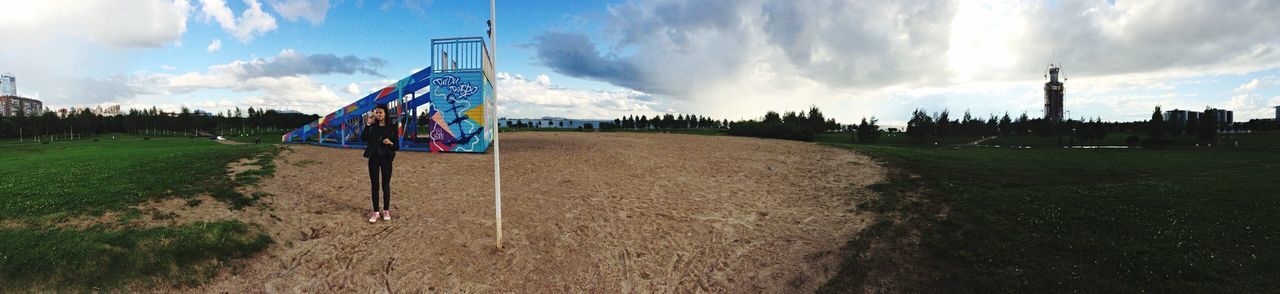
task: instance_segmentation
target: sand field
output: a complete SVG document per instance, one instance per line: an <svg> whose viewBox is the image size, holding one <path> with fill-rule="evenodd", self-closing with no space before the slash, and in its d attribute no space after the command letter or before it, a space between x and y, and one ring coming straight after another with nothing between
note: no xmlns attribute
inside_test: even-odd
<svg viewBox="0 0 1280 294"><path fill-rule="evenodd" d="M865 187L884 178L883 168L856 152L809 143L722 136L621 133L502 133L504 247L494 248L492 154L438 154L401 152L395 161L393 183L393 221L365 222L370 205L366 161L357 150L291 144L276 160L276 174L251 190L270 193L259 207L216 215L259 224L277 243L255 257L241 260L195 291L210 292L704 292L812 292L835 272L841 246L869 223L872 216L853 207L874 194Z"/></svg>

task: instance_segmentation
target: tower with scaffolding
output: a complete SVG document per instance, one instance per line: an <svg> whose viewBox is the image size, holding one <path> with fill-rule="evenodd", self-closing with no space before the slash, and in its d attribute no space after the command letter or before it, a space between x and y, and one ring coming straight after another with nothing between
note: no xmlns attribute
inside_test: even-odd
<svg viewBox="0 0 1280 294"><path fill-rule="evenodd" d="M1063 121L1063 83L1059 81L1059 77L1061 66L1060 64L1049 64L1046 77L1049 81L1045 83L1044 89L1045 93L1044 98L1044 119L1055 123ZM1064 76L1063 81L1066 81Z"/></svg>

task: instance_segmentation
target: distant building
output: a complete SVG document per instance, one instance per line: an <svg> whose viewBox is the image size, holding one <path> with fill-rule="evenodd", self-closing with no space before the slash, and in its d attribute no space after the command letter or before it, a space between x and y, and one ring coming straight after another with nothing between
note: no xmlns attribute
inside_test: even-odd
<svg viewBox="0 0 1280 294"><path fill-rule="evenodd" d="M98 107L98 114L102 116L116 116L121 114L121 109L120 105L114 105L104 108Z"/></svg>
<svg viewBox="0 0 1280 294"><path fill-rule="evenodd" d="M1276 121L1280 121L1280 106L1275 106L1275 119Z"/></svg>
<svg viewBox="0 0 1280 294"><path fill-rule="evenodd" d="M1211 112L1215 115L1218 125L1221 126L1229 125L1234 122L1233 111L1221 109L1208 109L1207 112Z"/></svg>
<svg viewBox="0 0 1280 294"><path fill-rule="evenodd" d="M560 117L543 117L540 119L511 118L499 118L498 121L499 126L504 128L522 125L526 127L543 128L558 128L575 129L590 124L593 128L598 128L601 123L612 123L612 120L586 119L572 119Z"/></svg>
<svg viewBox="0 0 1280 294"><path fill-rule="evenodd" d="M1165 111L1164 116L1165 122L1175 127L1182 127L1187 125L1188 121L1192 119L1199 120L1206 117L1206 113L1198 112L1194 111L1174 109L1174 110ZM1234 122L1233 111L1222 109L1209 109L1205 111L1213 113L1219 126L1228 126Z"/></svg>
<svg viewBox="0 0 1280 294"><path fill-rule="evenodd" d="M1201 114L1200 112L1185 110L1174 109L1174 110L1165 111L1164 116L1165 122L1173 126L1179 126L1177 127L1185 126L1190 119L1196 119L1198 120Z"/></svg>
<svg viewBox="0 0 1280 294"><path fill-rule="evenodd" d="M77 107L63 108L56 111L57 114L61 117L65 117L69 115L78 114L82 113L86 110L95 115L100 116L116 116L121 114L120 107L119 105L115 105L104 107L100 106L88 107Z"/></svg>
<svg viewBox="0 0 1280 294"><path fill-rule="evenodd" d="M66 117L70 115L77 115L89 108L83 107L69 107L71 108L63 109L59 109L58 113L60 117Z"/></svg>
<svg viewBox="0 0 1280 294"><path fill-rule="evenodd" d="M17 96L16 85L16 78L13 74L9 73L0 74L0 96Z"/></svg>
<svg viewBox="0 0 1280 294"><path fill-rule="evenodd" d="M1061 122L1063 119L1063 104L1064 94L1063 83L1058 80L1060 69L1058 65L1051 64L1048 73L1050 81L1045 84L1044 89L1045 93L1044 104L1044 119L1051 122Z"/></svg>
<svg viewBox="0 0 1280 294"><path fill-rule="evenodd" d="M0 94L0 116L36 116L40 115L43 108L42 102L38 100L11 95L5 96Z"/></svg>

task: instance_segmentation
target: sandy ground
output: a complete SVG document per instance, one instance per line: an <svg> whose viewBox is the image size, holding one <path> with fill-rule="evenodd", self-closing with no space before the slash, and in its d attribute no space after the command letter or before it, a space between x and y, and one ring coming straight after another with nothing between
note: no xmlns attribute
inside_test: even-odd
<svg viewBox="0 0 1280 294"><path fill-rule="evenodd" d="M502 135L504 248L494 248L493 155L400 153L395 161L393 184L394 220L372 224L365 222L370 206L366 163L359 150L292 145L277 158L277 174L254 189L272 194L264 198L264 206L233 213L204 214L216 217L234 217L259 225L278 242L260 255L241 261L196 291L207 292L649 292L812 292L836 271L841 246L870 222L871 212L854 211L855 203L873 196L865 187L884 178L884 170L866 157L850 151L799 142L732 137L656 134L598 133L506 133ZM192 210L209 210L211 200ZM168 206L180 210L185 206L174 203Z"/></svg>

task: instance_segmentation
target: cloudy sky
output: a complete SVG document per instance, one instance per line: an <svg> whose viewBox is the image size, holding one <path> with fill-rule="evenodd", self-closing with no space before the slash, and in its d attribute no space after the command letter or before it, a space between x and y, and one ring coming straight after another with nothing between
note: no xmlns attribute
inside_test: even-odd
<svg viewBox="0 0 1280 294"><path fill-rule="evenodd" d="M1041 117L1043 75L1048 62L1062 63L1067 80L1065 104L1070 116L1122 121L1145 119L1154 106L1198 110L1209 106L1233 109L1237 120L1271 117L1280 101L1280 1L1123 0L993 1L902 1L771 0L499 1L498 6L498 91L503 117L611 118L626 114L691 113L731 119L759 117L767 110L800 110L814 104L843 123L874 115L889 125L902 124L914 107L980 115L1006 112ZM212 111L257 106L324 114L427 65L430 38L484 35L489 1L354 0L0 0L0 71L17 74L19 95L41 99L51 108L106 104L173 109L183 106Z"/></svg>

